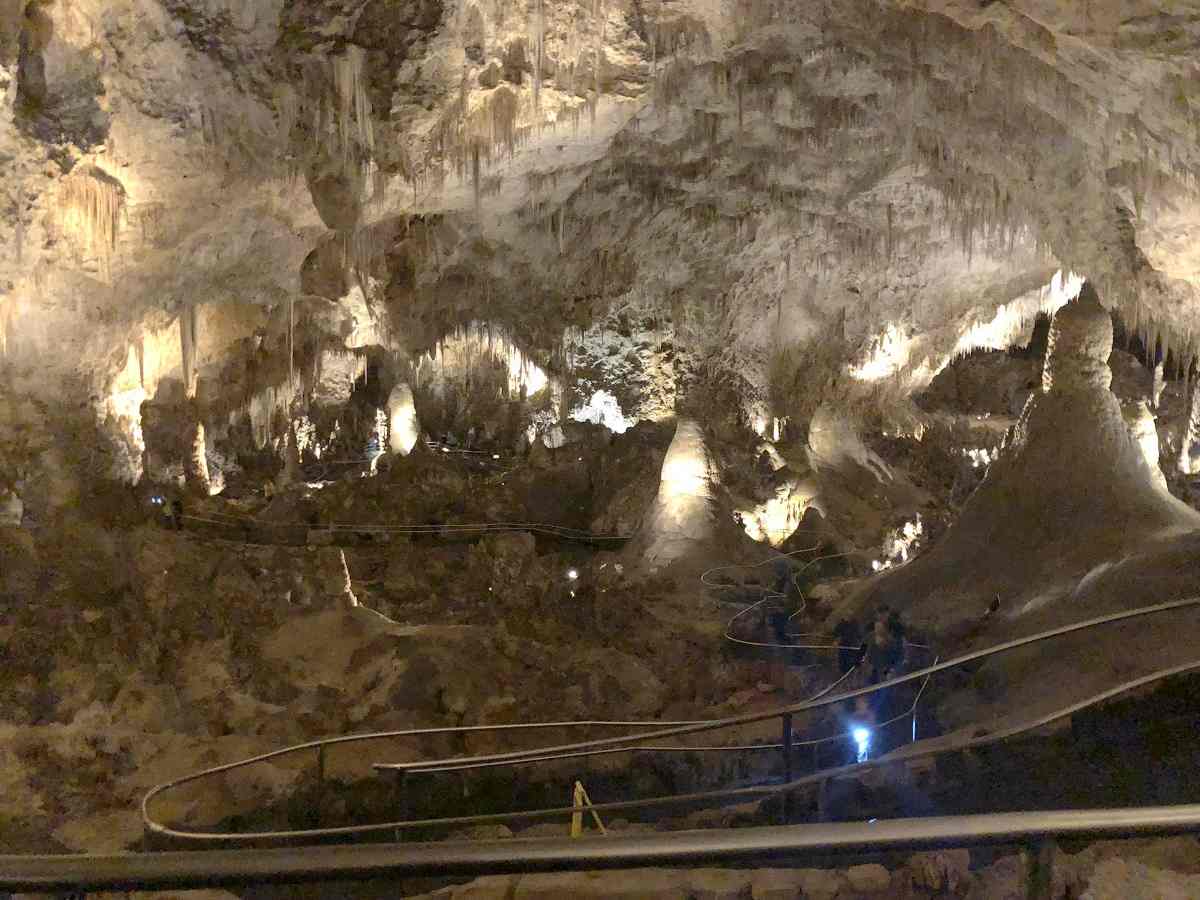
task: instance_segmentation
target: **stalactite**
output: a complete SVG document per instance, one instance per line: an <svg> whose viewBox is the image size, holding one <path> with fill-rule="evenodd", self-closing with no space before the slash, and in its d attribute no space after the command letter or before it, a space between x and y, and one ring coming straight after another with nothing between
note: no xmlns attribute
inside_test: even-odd
<svg viewBox="0 0 1200 900"><path fill-rule="evenodd" d="M289 297L289 308L288 337L289 375L288 382L289 386L295 386L295 347L294 343L295 323L294 297Z"/></svg>
<svg viewBox="0 0 1200 900"><path fill-rule="evenodd" d="M24 182L22 181L17 184L15 201L14 250L17 263L21 263L23 259L24 241L25 237L24 226L24 219L26 200Z"/></svg>
<svg viewBox="0 0 1200 900"><path fill-rule="evenodd" d="M197 348L199 324L197 307L192 303L183 308L180 314L181 362L185 394L188 399L195 399L197 392Z"/></svg>
<svg viewBox="0 0 1200 900"><path fill-rule="evenodd" d="M107 260L116 249L125 203L125 191L121 183L96 166L82 166L64 180L59 202L63 226L86 249Z"/></svg>
<svg viewBox="0 0 1200 900"><path fill-rule="evenodd" d="M477 219L481 217L481 173L480 150L477 144L472 147L472 176L475 214Z"/></svg>
<svg viewBox="0 0 1200 900"><path fill-rule="evenodd" d="M533 103L536 119L540 125L540 104L542 85L542 73L544 49L544 30L545 24L543 4L543 0L535 0L533 52Z"/></svg>
<svg viewBox="0 0 1200 900"><path fill-rule="evenodd" d="M351 44L346 46L344 54L335 57L331 60L336 101L336 123L339 142L338 155L346 164L359 158L355 146L368 153L374 151L374 134L366 71L366 50L360 46Z"/></svg>

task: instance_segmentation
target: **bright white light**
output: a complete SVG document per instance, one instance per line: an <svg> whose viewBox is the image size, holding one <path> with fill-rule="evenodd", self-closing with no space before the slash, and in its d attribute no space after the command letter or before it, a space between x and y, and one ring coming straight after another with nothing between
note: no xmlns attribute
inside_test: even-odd
<svg viewBox="0 0 1200 900"><path fill-rule="evenodd" d="M854 740L857 746L857 762L864 762L868 759L870 750L871 733L869 729L861 726L853 729L851 733Z"/></svg>
<svg viewBox="0 0 1200 900"><path fill-rule="evenodd" d="M1078 294L1084 279L1075 273L1059 270L1045 286L997 307L990 320L973 320L963 328L949 357L931 353L931 344L904 323L888 323L871 340L846 372L857 381L876 382L907 373L914 384L927 383L955 356L963 356L977 349L1006 349L1028 337L1029 330L1038 313L1051 314Z"/></svg>
<svg viewBox="0 0 1200 900"><path fill-rule="evenodd" d="M752 540L769 542L775 548L785 542L795 531L813 500L813 492L793 479L779 486L774 497L752 508L738 510L741 516L744 531Z"/></svg>
<svg viewBox="0 0 1200 900"><path fill-rule="evenodd" d="M577 580L579 576L577 570L572 568L567 571L567 578L571 580Z"/></svg>
<svg viewBox="0 0 1200 900"><path fill-rule="evenodd" d="M520 350L503 329L480 322L473 322L466 326L456 329L438 342L433 351L422 356L422 364L430 364L438 373L437 377L445 377L447 373L459 378L481 363L489 365L496 361L507 368L509 391L515 395L524 390L525 396L530 397L552 384L546 372Z"/></svg>
<svg viewBox="0 0 1200 900"><path fill-rule="evenodd" d="M861 381L878 381L892 376L908 365L915 342L912 336L900 325L889 323L874 340L864 359L856 365L851 365L848 370L851 377Z"/></svg>
<svg viewBox="0 0 1200 900"><path fill-rule="evenodd" d="M999 447L988 448L984 448L961 448L962 455L970 459L972 463L972 468L977 468L988 465L993 461L998 458Z"/></svg>
<svg viewBox="0 0 1200 900"><path fill-rule="evenodd" d="M611 431L620 434L628 430L636 422L624 416L618 401L614 395L604 390L595 391L587 403L571 412L570 418L575 421L602 425Z"/></svg>
<svg viewBox="0 0 1200 900"><path fill-rule="evenodd" d="M445 447L441 447L443 453L448 453L450 452L449 448Z"/></svg>
<svg viewBox="0 0 1200 900"><path fill-rule="evenodd" d="M891 531L885 539L883 547L885 559L872 561L872 570L881 571L906 562L914 555L924 531L923 523L919 513L914 520L905 523L901 528Z"/></svg>
<svg viewBox="0 0 1200 900"><path fill-rule="evenodd" d="M493 460L498 460L501 458L499 454L493 454L492 457Z"/></svg>

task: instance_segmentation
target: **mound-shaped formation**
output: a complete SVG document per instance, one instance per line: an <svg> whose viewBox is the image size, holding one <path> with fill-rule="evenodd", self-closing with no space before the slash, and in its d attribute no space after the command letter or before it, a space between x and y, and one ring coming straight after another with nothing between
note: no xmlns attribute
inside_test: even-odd
<svg viewBox="0 0 1200 900"><path fill-rule="evenodd" d="M1126 557L1158 539L1200 527L1200 515L1171 496L1124 419L1117 399L1109 389L1112 377L1107 363L1112 347L1113 325L1091 285L1085 285L1078 299L1059 310L1052 323L1041 391L1030 399L983 483L965 506L960 519L929 552L908 565L879 578L865 596L873 602L888 602L905 610L915 623L936 631L950 631L979 617L998 595L1006 619L1041 606L1038 601L1100 566Z"/></svg>

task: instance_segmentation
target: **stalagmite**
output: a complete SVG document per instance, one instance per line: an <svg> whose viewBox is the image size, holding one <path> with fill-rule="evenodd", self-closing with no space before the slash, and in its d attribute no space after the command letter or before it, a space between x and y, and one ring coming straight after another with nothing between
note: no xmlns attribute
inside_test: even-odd
<svg viewBox="0 0 1200 900"><path fill-rule="evenodd" d="M199 323L197 305L189 304L180 313L181 364L185 393L185 406L187 413L186 426L188 430L187 453L184 466L186 483L191 492L206 496L210 494L211 484L207 461L206 437L201 413L197 400L198 377L197 368L197 348Z"/></svg>
<svg viewBox="0 0 1200 900"><path fill-rule="evenodd" d="M190 400L196 398L197 388L197 356L198 320L197 306L193 305L187 305L180 314L181 363L182 375L186 398Z"/></svg>
<svg viewBox="0 0 1200 900"><path fill-rule="evenodd" d="M1138 402L1137 407L1129 418L1128 423L1135 442L1142 452L1147 468L1154 482L1165 492L1167 488L1165 478L1159 466L1159 457L1160 451L1155 418L1148 403L1144 400Z"/></svg>
<svg viewBox="0 0 1200 900"><path fill-rule="evenodd" d="M284 466L277 475L275 481L276 487L282 489L298 482L301 477L301 463L300 452L295 420L289 418L288 429L284 439Z"/></svg>
<svg viewBox="0 0 1200 900"><path fill-rule="evenodd" d="M1164 367L1165 357L1157 362L1154 368L1153 374L1151 406L1155 409L1159 408L1161 396L1165 387Z"/></svg>
<svg viewBox="0 0 1200 900"><path fill-rule="evenodd" d="M185 479L190 492L207 497L211 491L211 481L207 461L207 448L205 431L198 406L193 399L186 402L186 408L189 414L187 424L189 435L188 455L185 459Z"/></svg>
<svg viewBox="0 0 1200 900"><path fill-rule="evenodd" d="M643 554L651 569L664 567L693 552L703 553L705 544L711 540L714 534L710 464L702 429L694 420L680 419L663 462L658 493L648 517L643 536Z"/></svg>
<svg viewBox="0 0 1200 900"><path fill-rule="evenodd" d="M1200 454L1194 453L1200 434L1200 376L1192 378L1185 409L1186 418L1181 431L1180 452L1178 462L1178 469L1182 474L1192 475L1200 472Z"/></svg>
<svg viewBox="0 0 1200 900"><path fill-rule="evenodd" d="M412 390L408 384L398 384L391 392L388 399L389 430L388 435L389 448L391 452L406 456L410 453L416 444L420 433L419 423L416 414Z"/></svg>

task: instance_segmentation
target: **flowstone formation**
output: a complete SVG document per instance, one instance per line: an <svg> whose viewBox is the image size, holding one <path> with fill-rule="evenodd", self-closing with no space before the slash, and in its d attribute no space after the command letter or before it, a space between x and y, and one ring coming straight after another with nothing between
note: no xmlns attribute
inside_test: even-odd
<svg viewBox="0 0 1200 900"><path fill-rule="evenodd" d="M1101 563L1111 562L1158 539L1200 527L1200 515L1168 493L1162 479L1123 417L1120 404L1109 388L1112 377L1108 362L1113 336L1112 321L1091 285L1085 285L1078 298L1060 309L1051 324L1042 389L1031 397L983 483L967 502L958 521L931 551L873 585L871 597L900 605L915 622L932 629L947 630L977 619L998 594L1008 614L1017 615L1025 597L1073 582Z"/></svg>

